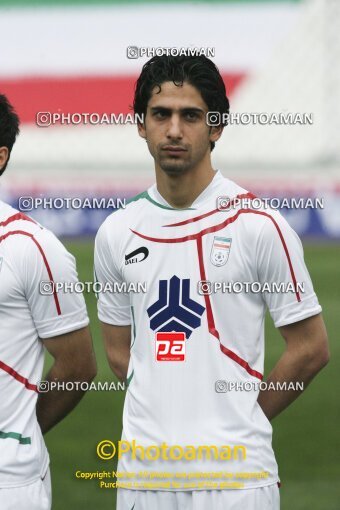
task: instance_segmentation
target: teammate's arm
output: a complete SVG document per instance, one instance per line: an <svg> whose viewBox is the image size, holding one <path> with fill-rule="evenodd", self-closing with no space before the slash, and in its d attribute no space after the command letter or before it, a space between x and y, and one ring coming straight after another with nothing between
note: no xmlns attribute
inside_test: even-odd
<svg viewBox="0 0 340 510"><path fill-rule="evenodd" d="M127 377L128 368L130 356L131 326L115 326L101 322L104 341L107 358L111 369L120 381L125 381Z"/></svg>
<svg viewBox="0 0 340 510"><path fill-rule="evenodd" d="M289 382L302 382L305 388L318 372L328 363L329 357L329 352L327 335L325 326L321 314L314 316L289 325L278 328L286 343L286 350L277 363L267 378L267 383L287 382L287 387ZM302 392L295 389L281 391L261 390L258 401L268 419L271 420L281 412L295 400Z"/></svg>
<svg viewBox="0 0 340 510"><path fill-rule="evenodd" d="M41 341L54 360L53 366L47 376L47 382L82 382L92 380L96 373L96 365L93 350L91 337L88 327L89 321L84 297L81 293L55 289L54 285L59 282L72 287L79 281L74 257L53 234L37 225L33 238L27 238L26 246L18 263L18 271L36 332L37 341ZM45 433L62 419L72 410L83 395L83 391L64 391L57 388L45 393L39 393L37 405L37 417L43 433ZM49 291L44 292L47 283Z"/></svg>
<svg viewBox="0 0 340 510"><path fill-rule="evenodd" d="M92 341L89 329L90 328L86 327L75 331L52 338L42 340L45 347L55 360L45 379L48 383L55 382L63 383L70 382L89 382L96 376L96 363L92 345ZM76 385L72 391L68 391L58 388L39 394L37 405L37 419L44 434L60 421L72 410L82 398L85 392L78 387L81 385Z"/></svg>

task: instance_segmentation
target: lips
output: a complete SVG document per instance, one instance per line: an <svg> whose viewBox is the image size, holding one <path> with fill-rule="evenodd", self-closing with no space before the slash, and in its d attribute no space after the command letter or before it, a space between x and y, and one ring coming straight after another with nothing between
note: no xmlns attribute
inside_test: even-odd
<svg viewBox="0 0 340 510"><path fill-rule="evenodd" d="M166 146L162 148L162 150L171 153L178 154L186 151L185 149L177 146Z"/></svg>

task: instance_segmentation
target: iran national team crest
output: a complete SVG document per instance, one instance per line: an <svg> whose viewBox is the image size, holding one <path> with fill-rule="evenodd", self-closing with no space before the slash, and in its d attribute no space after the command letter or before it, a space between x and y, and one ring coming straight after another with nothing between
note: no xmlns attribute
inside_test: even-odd
<svg viewBox="0 0 340 510"><path fill-rule="evenodd" d="M232 239L223 237L215 236L213 242L210 259L213 265L217 266L221 266L225 265L228 260L231 247Z"/></svg>

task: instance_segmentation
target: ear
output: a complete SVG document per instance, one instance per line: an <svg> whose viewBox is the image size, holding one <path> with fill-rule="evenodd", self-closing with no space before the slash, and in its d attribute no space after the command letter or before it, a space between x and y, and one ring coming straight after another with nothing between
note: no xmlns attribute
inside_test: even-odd
<svg viewBox="0 0 340 510"><path fill-rule="evenodd" d="M4 147L0 147L0 171L5 166L8 160L9 152L7 147L3 146Z"/></svg>
<svg viewBox="0 0 340 510"><path fill-rule="evenodd" d="M137 125L138 132L140 137L143 137L141 138L146 139L146 135L145 122L143 123L138 122Z"/></svg>
<svg viewBox="0 0 340 510"><path fill-rule="evenodd" d="M218 125L220 126L212 126L210 130L210 134L209 138L211 142L215 142L221 137L224 127L223 125Z"/></svg>

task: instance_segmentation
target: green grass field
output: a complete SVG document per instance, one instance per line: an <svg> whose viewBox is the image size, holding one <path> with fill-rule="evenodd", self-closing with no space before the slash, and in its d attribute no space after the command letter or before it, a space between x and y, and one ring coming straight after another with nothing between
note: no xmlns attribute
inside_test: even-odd
<svg viewBox="0 0 340 510"><path fill-rule="evenodd" d="M340 489L339 436L340 424L339 399L337 394L339 370L337 364L340 354L340 343L337 337L340 331L339 286L340 278L340 245L306 245L305 258L313 280L315 289L322 305L331 345L331 362L297 401L273 422L274 434L274 447L279 465L282 484L281 495L281 510L338 510L340 506ZM96 444L103 439L118 440L120 436L124 395L122 391L110 392L89 392L73 413L45 437L50 453L53 484L53 510L88 510L97 509L106 510L115 508L115 491L111 489L100 489L96 480L90 481L76 480L75 475L76 470L89 471L113 470L115 466L112 461L106 462L96 458ZM96 301L94 295L87 295L87 302L98 365L98 380L103 381L115 380L108 366L102 344L96 312ZM91 281L93 263L92 242L66 242L67 248L77 257L80 280ZM284 350L284 342L268 317L266 328L266 374Z"/></svg>

